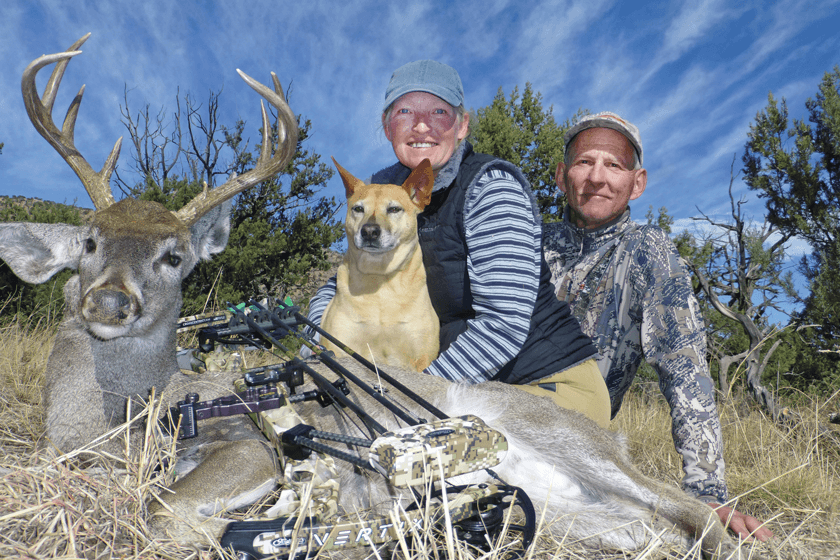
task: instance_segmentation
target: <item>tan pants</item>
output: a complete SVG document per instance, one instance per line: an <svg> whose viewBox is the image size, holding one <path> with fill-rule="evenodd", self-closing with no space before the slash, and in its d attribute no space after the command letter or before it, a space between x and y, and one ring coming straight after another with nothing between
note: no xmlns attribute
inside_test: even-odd
<svg viewBox="0 0 840 560"><path fill-rule="evenodd" d="M549 397L560 407L575 410L582 413L593 420L601 427L606 428L610 425L611 405L608 391L595 359L590 359L578 365L534 382L528 385L514 385L522 390L536 395Z"/></svg>

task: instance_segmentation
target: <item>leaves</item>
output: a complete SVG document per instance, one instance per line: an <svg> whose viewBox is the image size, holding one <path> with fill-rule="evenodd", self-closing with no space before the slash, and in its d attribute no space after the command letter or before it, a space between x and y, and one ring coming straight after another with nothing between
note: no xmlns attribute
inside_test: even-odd
<svg viewBox="0 0 840 560"><path fill-rule="evenodd" d="M503 90L499 89L491 104L471 114L471 133L469 139L477 152L493 155L517 165L528 179L536 196L540 212L546 222L557 221L562 217L565 201L554 180L557 164L562 162L564 154L563 135L579 117L587 112L581 111L561 125L557 124L552 113L554 108L542 109L542 94L532 91L531 83L527 83L521 96L516 86L506 100Z"/></svg>
<svg viewBox="0 0 840 560"><path fill-rule="evenodd" d="M766 200L769 221L786 232L803 237L815 247L833 243L837 238L840 209L836 201L840 198L840 67L835 67L833 72L826 73L815 99L809 99L806 103L813 128L803 121L794 120L789 127L788 108L785 100L777 101L771 93L768 97L768 106L757 114L755 122L750 128L743 158L745 181L751 189L758 191L760 197Z"/></svg>
<svg viewBox="0 0 840 560"><path fill-rule="evenodd" d="M339 205L333 198L320 197L320 193L334 172L320 160L320 156L304 148L312 127L310 120L299 121L299 136L296 154L282 174L253 187L234 198L231 219L231 232L227 248L210 261L199 263L184 284L184 314L201 312L210 297L222 306L267 294L280 296L306 279L310 270L328 267L327 250L343 236L343 226L334 219ZM259 155L260 145L249 146L246 135L246 123L240 119L230 127L220 123L217 116L219 94L212 93L202 115L200 105L186 96L187 118L173 117L171 131L162 126L163 120L159 116L154 126L142 125L143 115L138 116L138 123L126 123L132 138L130 143L138 149L137 170L146 174L146 180L127 189L144 199L158 201L173 210L181 207L202 190L204 180L212 185L217 175L242 174L254 167ZM163 145L179 147L170 151L173 158L183 158L180 175L173 173L177 166L165 157ZM151 174L140 162L155 161L157 171ZM270 141L276 142L276 126L272 126ZM150 139L135 138L135 134L150 134ZM186 123L186 130L181 138L181 122ZM124 115L131 115L126 107Z"/></svg>
<svg viewBox="0 0 840 560"><path fill-rule="evenodd" d="M840 357L840 346L835 342L840 335L840 276L837 272L840 261L840 203L840 72L840 67L836 66L825 74L814 98L809 98L805 104L809 114L808 122L797 120L790 122L786 100L779 101L770 93L767 108L758 113L749 133L743 157L745 180L750 188L757 191L766 203L768 221L786 234L803 238L811 245L814 253L803 258L799 268L808 283L808 296L799 300L805 305L797 318L801 324L814 325L801 332L802 339L819 353ZM798 367L808 368L821 361L804 356Z"/></svg>

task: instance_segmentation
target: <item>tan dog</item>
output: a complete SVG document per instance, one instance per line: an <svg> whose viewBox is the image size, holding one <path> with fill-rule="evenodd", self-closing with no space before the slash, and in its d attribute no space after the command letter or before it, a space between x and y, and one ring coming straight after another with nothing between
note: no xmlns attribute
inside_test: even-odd
<svg viewBox="0 0 840 560"><path fill-rule="evenodd" d="M365 358L373 356L378 363L422 371L436 358L439 350L439 323L428 294L425 271L417 231L417 216L430 201L434 178L430 162L426 159L412 172L403 185L378 184L368 185L345 170L333 159L345 186L348 203L345 229L349 247L337 273L337 293L325 311L321 327ZM324 345L331 350L338 350L325 340Z"/></svg>

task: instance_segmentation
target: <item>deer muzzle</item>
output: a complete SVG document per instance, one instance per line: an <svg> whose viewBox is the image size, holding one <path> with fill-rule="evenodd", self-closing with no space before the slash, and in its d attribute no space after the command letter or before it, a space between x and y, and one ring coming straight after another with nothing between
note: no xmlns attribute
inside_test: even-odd
<svg viewBox="0 0 840 560"><path fill-rule="evenodd" d="M85 319L89 322L117 326L125 325L134 321L137 317L139 306L136 298L122 290L116 289L110 286L103 286L88 293L84 299L82 312Z"/></svg>

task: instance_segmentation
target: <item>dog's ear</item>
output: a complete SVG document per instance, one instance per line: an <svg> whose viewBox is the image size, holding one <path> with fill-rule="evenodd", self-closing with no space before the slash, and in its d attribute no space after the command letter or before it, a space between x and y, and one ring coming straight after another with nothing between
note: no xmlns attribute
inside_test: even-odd
<svg viewBox="0 0 840 560"><path fill-rule="evenodd" d="M422 210L428 205L431 199L431 194L434 183L434 173L429 159L426 158L415 168L403 184L403 188L407 191L412 201Z"/></svg>
<svg viewBox="0 0 840 560"><path fill-rule="evenodd" d="M345 186L346 196L348 199L354 194L355 190L361 186L364 186L364 182L358 179L351 174L339 165L332 156L332 160L340 175Z"/></svg>

